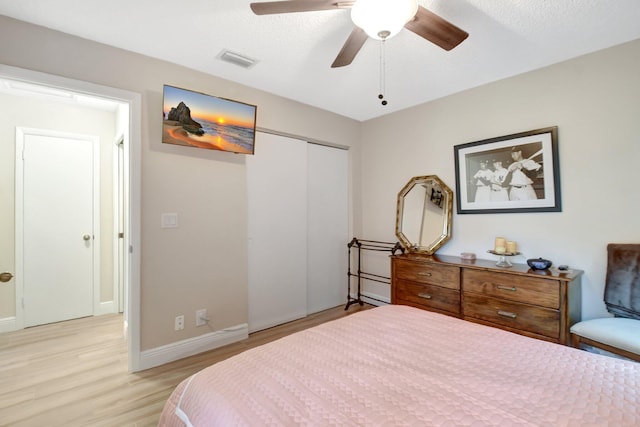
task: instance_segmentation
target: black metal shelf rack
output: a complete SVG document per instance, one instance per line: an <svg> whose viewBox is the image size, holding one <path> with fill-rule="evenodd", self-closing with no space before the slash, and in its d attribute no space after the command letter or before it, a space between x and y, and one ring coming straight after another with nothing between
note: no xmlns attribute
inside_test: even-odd
<svg viewBox="0 0 640 427"><path fill-rule="evenodd" d="M362 271L361 264L362 251L370 251L389 252L392 254L399 252L404 253L404 249L399 242L394 243L378 241L358 239L354 237L348 244L348 263L347 302L345 308L346 311L352 305L357 303L362 306L364 303L362 300L362 280L367 280L381 283L390 284L390 277L375 274ZM354 274L351 269L352 261L352 248L357 249L357 270ZM357 288L356 298L351 296L351 290L352 278L356 278ZM381 300L368 296L366 298L381 302L386 302Z"/></svg>

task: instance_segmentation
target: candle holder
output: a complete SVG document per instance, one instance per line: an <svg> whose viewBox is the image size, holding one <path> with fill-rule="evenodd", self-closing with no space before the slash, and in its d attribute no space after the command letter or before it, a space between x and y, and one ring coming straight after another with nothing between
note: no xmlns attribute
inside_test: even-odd
<svg viewBox="0 0 640 427"><path fill-rule="evenodd" d="M520 252L515 252L511 253L511 252L500 253L496 252L493 250L489 250L486 252L496 255L500 257L497 263L496 262L496 266L506 268L512 267L512 263L509 261L507 257L516 256L516 255L520 255Z"/></svg>

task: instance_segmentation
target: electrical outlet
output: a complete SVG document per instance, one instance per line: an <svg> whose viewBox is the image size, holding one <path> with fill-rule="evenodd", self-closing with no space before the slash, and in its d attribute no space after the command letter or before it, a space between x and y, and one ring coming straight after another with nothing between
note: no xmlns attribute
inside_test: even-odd
<svg viewBox="0 0 640 427"><path fill-rule="evenodd" d="M207 309L201 309L196 311L196 326L203 326L207 324L208 320Z"/></svg>
<svg viewBox="0 0 640 427"><path fill-rule="evenodd" d="M176 331L183 330L184 328L184 315L180 315L175 317L175 329Z"/></svg>

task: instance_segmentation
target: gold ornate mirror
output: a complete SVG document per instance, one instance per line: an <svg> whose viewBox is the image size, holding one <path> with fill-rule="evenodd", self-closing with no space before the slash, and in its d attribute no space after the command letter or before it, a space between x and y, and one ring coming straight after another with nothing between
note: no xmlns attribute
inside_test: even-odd
<svg viewBox="0 0 640 427"><path fill-rule="evenodd" d="M453 191L435 175L413 177L403 188L398 195L397 205L396 234L401 243L409 252L422 253L429 255L433 253L451 238L452 219Z"/></svg>

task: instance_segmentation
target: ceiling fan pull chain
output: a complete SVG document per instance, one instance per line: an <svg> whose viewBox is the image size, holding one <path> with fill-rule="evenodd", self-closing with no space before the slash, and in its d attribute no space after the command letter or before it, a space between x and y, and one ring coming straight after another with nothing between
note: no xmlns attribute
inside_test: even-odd
<svg viewBox="0 0 640 427"><path fill-rule="evenodd" d="M383 106L387 105L387 101L384 98L384 94L386 90L385 85L385 71L386 67L385 54L385 41L386 37L382 37L380 43L380 92L378 96Z"/></svg>

